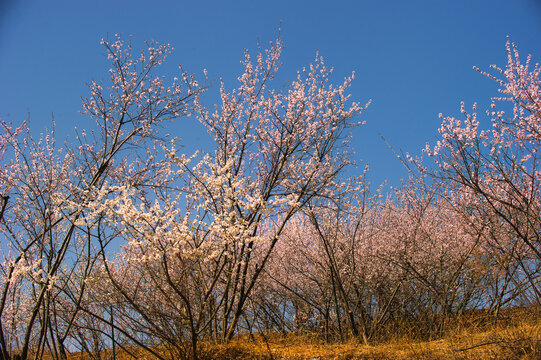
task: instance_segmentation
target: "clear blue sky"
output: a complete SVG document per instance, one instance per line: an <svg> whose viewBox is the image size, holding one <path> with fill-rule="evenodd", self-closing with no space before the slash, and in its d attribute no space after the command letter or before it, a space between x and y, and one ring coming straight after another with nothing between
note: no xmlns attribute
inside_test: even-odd
<svg viewBox="0 0 541 360"><path fill-rule="evenodd" d="M478 100L481 113L488 105L490 97L496 95L496 84L471 69L475 65L487 70L490 64L504 65L506 60L505 43L508 36L517 43L523 57L531 52L537 63L541 57L541 0L477 0L312 1L158 1L76 0L18 1L0 0L0 117L17 125L29 115L32 132L38 132L49 125L53 112L61 137L70 134L73 127L89 128L93 125L79 113L81 96L87 96L86 81L105 78L107 66L99 40L117 33L132 35L136 45L151 39L172 44L176 49L163 71L172 75L177 64L202 77L202 68L208 69L211 78L223 77L230 89L241 70L239 62L245 48L254 49L258 38L264 45L274 38L281 20L284 45L282 79L293 78L296 70L312 61L317 50L335 70L337 81L354 70L356 77L352 98L363 103L372 98L373 103L361 117L367 124L354 131L353 146L356 152L355 158L370 165L373 184L386 180L395 186L407 174L379 137L379 132L397 149L417 155L426 142L435 140L439 123L438 113L457 115L462 99L468 106ZM187 150L205 146L207 134L191 119L171 126L171 130L184 140ZM215 101L218 90L216 86L208 91L207 101Z"/></svg>

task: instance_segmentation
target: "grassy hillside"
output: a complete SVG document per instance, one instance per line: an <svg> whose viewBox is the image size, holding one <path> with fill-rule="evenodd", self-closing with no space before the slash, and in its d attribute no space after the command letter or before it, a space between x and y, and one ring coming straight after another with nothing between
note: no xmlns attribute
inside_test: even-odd
<svg viewBox="0 0 541 360"><path fill-rule="evenodd" d="M495 326L486 330L472 328L461 330L442 339L426 342L412 341L406 338L394 340L386 343L370 345L359 345L351 343L343 344L324 344L308 337L260 337L250 340L237 340L229 344L208 346L203 350L201 355L202 359L340 359L391 359L395 360L404 359L492 359L541 359L541 321L532 324L528 319L522 324L507 326Z"/></svg>

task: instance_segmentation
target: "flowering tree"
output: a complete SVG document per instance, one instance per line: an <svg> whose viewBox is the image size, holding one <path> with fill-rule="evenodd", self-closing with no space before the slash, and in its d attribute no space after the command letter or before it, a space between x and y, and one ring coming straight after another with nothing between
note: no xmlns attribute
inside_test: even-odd
<svg viewBox="0 0 541 360"><path fill-rule="evenodd" d="M412 327L416 327L420 322L426 321L424 328L419 329L429 336L442 334L448 321L467 309L485 305L490 297L488 286L494 281L494 269L485 255L485 233L481 224L473 223L450 205L447 198L441 197L431 189L417 189L410 184L395 193L395 197L382 204L374 224L380 229L377 242L373 242L365 248L366 254L380 264L379 273L396 285L400 283L400 289L397 295L403 308L396 308L398 315L405 318L412 317L416 323L411 323Z"/></svg>
<svg viewBox="0 0 541 360"><path fill-rule="evenodd" d="M224 244L224 252L232 245L238 248L237 257L231 265L232 287L228 295L224 320L231 318L229 325L224 327L226 339L232 337L246 301L289 219L312 199L320 197L333 197L337 177L343 168L349 164L346 148L347 138L346 129L357 124L353 119L362 109L357 103L348 104L347 90L353 79L353 75L337 86L332 85L329 78L332 70L325 67L323 59L317 56L314 64L298 73L297 79L281 92L270 88L274 73L278 70L282 43L278 39L269 50L259 52L254 65L248 52L244 61L245 73L239 78L240 87L228 94L222 84L222 105L212 114L202 110L200 118L214 137L217 148L212 160L219 168L226 169L230 178L225 182L219 182L214 191L211 181L207 181L201 190L208 200L205 208L215 221L215 232ZM263 256L256 260L252 256L255 247L264 247ZM230 233L231 224L235 225L235 236L223 232L225 228ZM260 225L273 223L263 231Z"/></svg>
<svg viewBox="0 0 541 360"><path fill-rule="evenodd" d="M474 216L489 223L497 236L492 236L491 240L496 253L513 249L512 253L520 265L523 274L529 279L530 289L538 300L541 298L539 287L539 265L541 261L541 192L540 150L541 140L541 92L539 78L541 68L538 63L532 68L530 55L524 64L520 60L516 45L508 42L507 47L508 58L506 69L492 65L495 75L480 71L484 75L497 82L502 96L492 100L491 110L486 113L491 117L492 129L483 130L475 112L468 114L462 104L463 121L450 117L443 118L440 129L441 139L433 148L427 144L425 151L433 158L437 167L432 174L435 178L448 184L465 195L454 199L465 200L455 204L455 209L461 209L468 216ZM497 104L508 103L512 104L512 111L508 114L503 110L498 110Z"/></svg>
<svg viewBox="0 0 541 360"><path fill-rule="evenodd" d="M154 136L158 124L164 121L187 115L200 90L195 80L184 73L170 85L165 84L164 79L155 75L155 68L161 64L170 51L169 47L152 43L138 56L133 54L131 45L125 46L119 37L114 42L102 41L111 64L109 81L106 86L93 80L90 84L90 97L83 100L83 112L95 121L99 131L78 135L79 145L72 148L57 148L53 133L47 133L35 141L28 132L19 143L13 143L14 158L2 174L1 191L4 197L9 195L10 200L4 208L1 229L2 242L10 249L2 265L2 296L0 304L1 325L0 330L0 350L5 359L16 354L25 360L30 351L40 358L46 352L65 358L65 341L74 325L85 289L85 283L94 263L97 249L99 214L95 201L109 186L118 185L140 187L152 183L148 180L159 177L151 161L146 161L134 151Z"/></svg>
<svg viewBox="0 0 541 360"><path fill-rule="evenodd" d="M167 149L167 156L176 165L177 173L187 182L181 191L176 190L155 197L154 206L146 206L148 200L137 200L146 194L126 188L123 195L103 202L109 220L129 242L118 258L118 269L106 268L113 289L123 296L144 323L171 341L183 353L181 338L191 341L190 357L197 357L197 338L205 334L227 340L234 335L249 298L287 224L293 216L311 200L318 197L332 197L336 187L336 180L343 168L349 164L346 129L358 124L352 119L362 110L356 103L349 103L347 91L354 76L346 78L342 84L335 86L330 83L331 70L325 67L322 58L318 56L314 64L298 73L297 79L280 92L271 87L274 74L278 70L282 43L278 40L267 50L259 51L254 62L249 53L245 52L244 73L239 77L240 87L228 93L223 83L220 90L222 103L211 113L201 106L197 111L199 119L208 129L215 142L215 153L205 155L193 166L188 158L177 155L174 149ZM148 310L149 302L140 292L114 274L138 273L142 280L136 283L153 284L169 305ZM166 326L160 319L166 318L171 320ZM184 202L184 212L179 206Z"/></svg>

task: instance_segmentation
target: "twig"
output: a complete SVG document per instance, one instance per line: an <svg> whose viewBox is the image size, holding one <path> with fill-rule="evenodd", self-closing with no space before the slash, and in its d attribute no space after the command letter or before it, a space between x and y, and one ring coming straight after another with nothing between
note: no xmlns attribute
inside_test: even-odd
<svg viewBox="0 0 541 360"><path fill-rule="evenodd" d="M509 340L499 340L491 341L474 345L469 347L458 349L452 349L453 352L460 352L470 350L479 347L496 344L503 343L510 343L522 341L529 339L531 340L531 338L521 338L523 339Z"/></svg>

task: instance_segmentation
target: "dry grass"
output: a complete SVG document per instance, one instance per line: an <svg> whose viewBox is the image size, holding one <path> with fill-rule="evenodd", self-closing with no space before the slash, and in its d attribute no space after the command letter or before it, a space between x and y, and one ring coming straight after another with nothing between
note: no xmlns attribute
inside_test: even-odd
<svg viewBox="0 0 541 360"><path fill-rule="evenodd" d="M390 359L394 360L411 359L436 360L442 359L465 360L536 359L541 359L541 320L537 319L533 321L523 321L518 324L509 324L493 326L489 329L481 330L475 327L460 329L440 340L423 342L416 342L404 339L398 339L390 342L377 344L370 346L351 343L343 344L324 344L313 339L305 337L281 337L251 340L241 339L222 345L210 345L203 347L201 355L203 360L218 359L222 360L237 359L277 359L335 359L339 360L354 359Z"/></svg>
<svg viewBox="0 0 541 360"><path fill-rule="evenodd" d="M213 344L206 342L200 342L199 360L225 360L244 359L249 360L310 359L317 360L375 359L404 360L408 359L437 360L541 360L541 316L520 311L508 314L503 321L495 324L472 317L464 321L456 321L451 332L441 339L433 341L415 341L408 335L396 334L400 337L390 341L369 345L362 345L354 343L336 344L326 344L314 337L304 336L282 336L272 335L253 337L241 337L227 344ZM135 353L137 358L148 359L152 358L132 348L130 352ZM117 354L116 360L134 359L127 354ZM90 359L82 354L73 354L70 358L77 359ZM111 354L102 353L101 359L111 359ZM161 353L166 354L165 349L161 349Z"/></svg>

